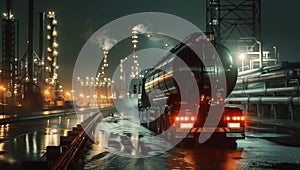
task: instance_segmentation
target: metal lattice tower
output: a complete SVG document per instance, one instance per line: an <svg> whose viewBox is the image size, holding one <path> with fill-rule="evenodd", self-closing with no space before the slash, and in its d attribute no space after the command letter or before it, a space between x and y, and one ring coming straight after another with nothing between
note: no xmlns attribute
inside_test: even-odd
<svg viewBox="0 0 300 170"><path fill-rule="evenodd" d="M253 37L259 41L261 41L261 0L207 0L206 5L207 11L206 22L207 32L213 32L215 36L215 40L223 44L227 45L235 42L242 37Z"/></svg>

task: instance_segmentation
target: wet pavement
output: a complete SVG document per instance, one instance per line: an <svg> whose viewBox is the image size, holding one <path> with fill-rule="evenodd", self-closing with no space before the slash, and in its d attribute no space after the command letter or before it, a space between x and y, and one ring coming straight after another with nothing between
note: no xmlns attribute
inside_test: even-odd
<svg viewBox="0 0 300 170"><path fill-rule="evenodd" d="M56 116L48 118L40 118L36 120L24 121L19 121L0 125L0 169L7 167L17 169L21 168L22 163L26 161L37 161L42 160L42 158L46 152L46 146L58 146L60 142L60 136L67 136L67 132L69 131L78 124L82 122L89 114L81 115L72 114L65 116Z"/></svg>
<svg viewBox="0 0 300 170"><path fill-rule="evenodd" d="M229 148L219 144L207 144L201 145L195 144L189 141L183 141L173 147L172 145L162 138L151 138L154 134L127 118L116 114L116 118L108 117L104 119L97 128L96 132L95 143L88 152L84 161L85 162L84 169L161 169L250 169L300 169L300 147L282 145L269 140L271 138L280 138L289 140L290 134L268 133L247 132L245 140L237 140L237 148Z"/></svg>
<svg viewBox="0 0 300 170"><path fill-rule="evenodd" d="M76 119L76 114L71 116L66 116L37 121L24 121L12 124L1 125L1 129L0 138L1 139L0 148L1 155L0 156L0 162L7 161L10 163L20 162L32 160L38 160L44 154L46 150L46 146L59 146L59 139L60 135L65 136L69 130L78 123Z"/></svg>

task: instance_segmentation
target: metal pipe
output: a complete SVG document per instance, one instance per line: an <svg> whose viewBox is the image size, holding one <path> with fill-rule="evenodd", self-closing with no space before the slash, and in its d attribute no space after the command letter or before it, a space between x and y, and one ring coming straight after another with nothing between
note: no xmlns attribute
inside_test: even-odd
<svg viewBox="0 0 300 170"><path fill-rule="evenodd" d="M281 71L270 73L262 74L261 76L253 77L246 77L240 78L237 80L237 84L242 83L248 83L266 81L270 81L276 79L283 78L288 79L295 78L299 77L299 75L295 75L293 71L291 70L281 70Z"/></svg>
<svg viewBox="0 0 300 170"><path fill-rule="evenodd" d="M273 46L274 52L274 57L277 61L278 63L279 61L277 57L277 47L275 46Z"/></svg>
<svg viewBox="0 0 300 170"><path fill-rule="evenodd" d="M269 93L284 92L298 92L300 91L300 87L296 86L297 87L289 87L275 88L259 89L240 90L234 91L230 94L233 95L245 95L252 94L267 93L265 94Z"/></svg>
<svg viewBox="0 0 300 170"><path fill-rule="evenodd" d="M284 61L286 62L282 62L282 63L270 66L265 66L261 68L249 70L242 72L241 71L238 75L239 77L243 77L249 75L253 76L256 74L254 73L260 74L264 72L265 71L271 72L272 71L287 69L300 68L300 62L290 62Z"/></svg>
<svg viewBox="0 0 300 170"><path fill-rule="evenodd" d="M225 100L225 102L241 102L245 104L251 103L252 104L282 104L287 105L291 104L296 105L300 105L300 98L299 96L293 97L292 96L286 97L288 96L274 97L265 96L261 97L230 97Z"/></svg>
<svg viewBox="0 0 300 170"><path fill-rule="evenodd" d="M262 45L262 41L258 41L256 40L259 45L259 64L261 69L263 66L263 51L262 48L263 50Z"/></svg>

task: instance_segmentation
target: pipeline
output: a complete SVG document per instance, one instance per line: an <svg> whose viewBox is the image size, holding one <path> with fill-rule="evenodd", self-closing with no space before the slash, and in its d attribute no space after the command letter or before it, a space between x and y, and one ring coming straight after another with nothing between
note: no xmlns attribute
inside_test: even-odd
<svg viewBox="0 0 300 170"><path fill-rule="evenodd" d="M244 77L240 78L237 80L237 84L241 84L242 83L247 84L245 83L262 82L271 81L273 80L282 79L282 78L287 80L289 79L300 78L300 77L299 73L294 72L296 71L290 70L279 70L281 71L269 73L263 74L259 76L253 77Z"/></svg>
<svg viewBox="0 0 300 170"><path fill-rule="evenodd" d="M300 105L300 98L299 96L293 97L282 96L278 97L263 96L261 97L230 97L225 100L225 102L229 103L230 102L241 102L245 104L274 104L295 105Z"/></svg>
<svg viewBox="0 0 300 170"><path fill-rule="evenodd" d="M269 72L279 70L287 69L291 69L300 68L300 62L291 62L293 63L285 61L280 64L278 64L270 66L265 66L261 68L254 69L241 72L238 75L238 77L243 77L249 75L261 74L263 72Z"/></svg>
<svg viewBox="0 0 300 170"><path fill-rule="evenodd" d="M285 92L296 92L296 93L300 92L300 87L298 86L294 86L296 87L290 87L274 88L258 89L239 90L235 91L232 92L231 95L240 95L257 94L262 93L266 94L270 93Z"/></svg>

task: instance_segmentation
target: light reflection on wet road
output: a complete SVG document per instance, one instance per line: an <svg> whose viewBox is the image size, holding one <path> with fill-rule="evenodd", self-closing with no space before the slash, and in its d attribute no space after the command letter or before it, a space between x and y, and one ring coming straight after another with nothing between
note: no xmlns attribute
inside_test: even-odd
<svg viewBox="0 0 300 170"><path fill-rule="evenodd" d="M25 161L30 161L39 160L43 156L46 151L46 146L58 146L59 142L60 136L66 136L68 131L77 125L83 117L77 117L77 115L70 115L66 116L62 116L46 119L41 119L30 121L23 121L4 125L0 125L0 167L2 163L8 163L10 164L15 163L19 163Z"/></svg>
<svg viewBox="0 0 300 170"><path fill-rule="evenodd" d="M134 143L138 138L142 138L148 135L153 135L152 133L130 124L128 120L112 121L112 118L108 118L101 123L105 129L98 128L98 135L96 138L96 142L86 156L84 169L120 169L124 170L139 169L192 169L223 169L300 169L300 147L290 147L277 144L261 138L261 135L252 134L244 140L237 140L238 145L237 148L226 148L222 146L212 145L197 145L187 142L183 142L166 152L155 156L144 158L133 158L128 156L138 157L139 149L143 144L142 142ZM166 147L162 141L153 141L149 148L148 152L159 150L157 147ZM146 132L143 136L138 135L141 131ZM131 128L131 135L129 132ZM127 142L123 141L125 138ZM275 136L279 136L277 133Z"/></svg>

